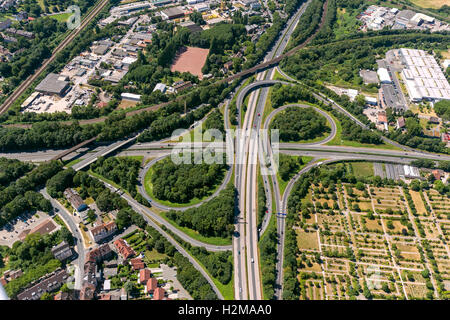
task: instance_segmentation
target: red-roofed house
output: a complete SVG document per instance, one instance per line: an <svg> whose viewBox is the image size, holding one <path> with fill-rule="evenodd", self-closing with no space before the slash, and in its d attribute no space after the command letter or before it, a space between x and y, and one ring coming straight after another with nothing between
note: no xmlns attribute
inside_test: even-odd
<svg viewBox="0 0 450 320"><path fill-rule="evenodd" d="M144 289L144 292L147 294L153 294L157 288L157 285L158 283L156 278L152 277L153 278L148 279L146 285Z"/></svg>
<svg viewBox="0 0 450 320"><path fill-rule="evenodd" d="M441 178L442 176L440 171L438 170L433 170L432 172L436 180L441 180Z"/></svg>
<svg viewBox="0 0 450 320"><path fill-rule="evenodd" d="M124 240L120 238L114 241L114 244L119 254L126 260L134 256L135 254L134 250L129 246L127 244Z"/></svg>
<svg viewBox="0 0 450 320"><path fill-rule="evenodd" d="M149 269L141 269L139 275L138 283L145 284L146 284L149 279L150 279L151 275L151 273Z"/></svg>
<svg viewBox="0 0 450 320"><path fill-rule="evenodd" d="M135 258L130 260L130 264L131 264L134 271L144 269L145 267L145 265L141 258Z"/></svg>
<svg viewBox="0 0 450 320"><path fill-rule="evenodd" d="M161 287L157 287L155 291L154 292L152 301L153 300L164 300L165 298L165 290Z"/></svg>

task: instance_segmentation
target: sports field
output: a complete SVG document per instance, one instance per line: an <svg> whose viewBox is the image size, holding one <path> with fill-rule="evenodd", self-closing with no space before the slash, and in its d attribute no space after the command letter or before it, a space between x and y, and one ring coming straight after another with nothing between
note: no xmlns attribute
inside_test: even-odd
<svg viewBox="0 0 450 320"><path fill-rule="evenodd" d="M205 49L193 47L183 47L178 52L171 67L172 72L176 71L181 72L188 72L202 79L203 75L201 70L205 63L210 49Z"/></svg>

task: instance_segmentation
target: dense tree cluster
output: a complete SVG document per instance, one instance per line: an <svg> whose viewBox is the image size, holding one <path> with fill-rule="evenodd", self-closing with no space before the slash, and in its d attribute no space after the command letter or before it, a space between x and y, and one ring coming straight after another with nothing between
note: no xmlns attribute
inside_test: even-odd
<svg viewBox="0 0 450 320"><path fill-rule="evenodd" d="M311 140L324 134L331 131L330 127L327 124L327 120L315 111L312 107L306 108L291 107L284 110L274 118L270 126L270 130L279 130L280 141L285 142L297 142L303 140Z"/></svg>
<svg viewBox="0 0 450 320"><path fill-rule="evenodd" d="M123 157L110 157L106 159L104 157L100 157L95 163L91 164L90 169L94 172L108 179L113 181L124 188L126 190L134 197L135 197L137 193L136 189L137 181L139 170L141 164L139 160L133 158Z"/></svg>
<svg viewBox="0 0 450 320"><path fill-rule="evenodd" d="M213 290L211 286L207 281L195 267L191 264L187 258L183 256L178 252L176 252L173 258L174 262L177 267L177 278L185 289L190 293L193 299L200 300L216 300L217 296Z"/></svg>
<svg viewBox="0 0 450 320"><path fill-rule="evenodd" d="M302 156L296 157L283 154L280 153L279 158L279 174L282 180L287 181L289 181L291 177L297 173L300 169L303 164Z"/></svg>
<svg viewBox="0 0 450 320"><path fill-rule="evenodd" d="M124 113L120 113L111 115L107 118L98 139L105 141L110 141L125 137L139 130L143 129L147 127L153 123L157 117L157 115L155 112L147 111L128 117L126 117Z"/></svg>
<svg viewBox="0 0 450 320"><path fill-rule="evenodd" d="M61 197L65 189L72 185L73 181L73 177L75 176L76 172L71 168L59 172L49 179L47 180L46 185L47 190L50 196L55 197L53 198Z"/></svg>
<svg viewBox="0 0 450 320"><path fill-rule="evenodd" d="M204 123L204 128L205 130L212 129L216 129L222 132L223 133L225 133L224 125L224 121L222 113L217 109L215 109L207 118Z"/></svg>
<svg viewBox="0 0 450 320"><path fill-rule="evenodd" d="M267 199L263 182L259 180L258 183L258 197L257 201L258 215L258 230L261 226L263 221L263 219L268 209L266 206L266 203Z"/></svg>
<svg viewBox="0 0 450 320"><path fill-rule="evenodd" d="M434 110L439 117L442 117L445 121L449 121L450 119L450 100L443 100L434 104Z"/></svg>
<svg viewBox="0 0 450 320"><path fill-rule="evenodd" d="M167 213L167 217L175 222L180 226L189 228L198 231L201 235L209 237L219 237L226 238L230 236L234 229L233 223L236 192L234 187L231 183L227 188L221 191L218 196L212 199L198 207L189 209L184 211L176 211L172 210Z"/></svg>
<svg viewBox="0 0 450 320"><path fill-rule="evenodd" d="M77 122L67 125L56 122L44 122L40 123L35 123L30 129L26 129L17 127L0 127L0 151L8 151L47 148L53 148L57 149L72 146L96 136L100 131L100 126L94 125L80 126Z"/></svg>
<svg viewBox="0 0 450 320"><path fill-rule="evenodd" d="M14 159L9 159L1 157L0 160L0 191L9 185L9 184L33 169L34 165L29 162L22 162L18 160Z"/></svg>
<svg viewBox="0 0 450 320"><path fill-rule="evenodd" d="M383 140L381 139L380 135L375 132L370 131L364 129L345 116L341 114L339 120L341 124L342 130L342 138L346 140L353 141L357 141L361 143L374 144L382 144Z"/></svg>
<svg viewBox="0 0 450 320"><path fill-rule="evenodd" d="M167 200L176 203L186 203L195 198L200 199L210 194L214 187L221 183L224 177L226 168L226 164L219 164L215 163L211 164L203 163L195 164L194 155L191 156L192 164L186 164L185 163L177 164L173 163L171 159L167 159L160 161L153 165L151 180L153 187L153 193L156 198L162 200Z"/></svg>
<svg viewBox="0 0 450 320"><path fill-rule="evenodd" d="M322 14L322 10L325 0L312 0L311 4L306 8L305 13L301 17L297 26L292 34L288 49L292 48L301 44L307 40L318 28L321 20ZM333 2L333 0L330 1Z"/></svg>
<svg viewBox="0 0 450 320"><path fill-rule="evenodd" d="M299 85L289 86L284 86L278 83L273 88L271 96L271 100L273 108L277 108L288 103L294 103L300 100L311 102L316 101L310 91L303 86Z"/></svg>
<svg viewBox="0 0 450 320"><path fill-rule="evenodd" d="M232 263L230 262L232 254L230 251L218 252L208 252L205 248L201 247L191 247L190 250L195 257L202 263L213 277L219 280L222 284L226 285L231 281L233 269Z"/></svg>
<svg viewBox="0 0 450 320"><path fill-rule="evenodd" d="M51 210L51 204L40 194L34 191L39 186L45 183L47 179L48 179L61 170L61 165L54 161L42 164L21 178L14 182L11 182L7 187L0 191L0 227L11 221L13 219L29 210L40 210L48 212Z"/></svg>
<svg viewBox="0 0 450 320"><path fill-rule="evenodd" d="M261 268L263 291L266 298L273 299L275 291L276 275L276 271L277 253L276 246L278 239L276 228L273 226L269 227L269 228L261 239L259 243L261 261L260 262Z"/></svg>

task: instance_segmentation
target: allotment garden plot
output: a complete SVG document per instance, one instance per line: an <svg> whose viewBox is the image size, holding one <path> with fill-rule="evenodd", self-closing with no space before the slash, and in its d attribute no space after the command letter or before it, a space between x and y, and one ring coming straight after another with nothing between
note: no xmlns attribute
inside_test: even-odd
<svg viewBox="0 0 450 320"><path fill-rule="evenodd" d="M319 184L312 184L302 202L299 218L293 227L296 233L298 249L297 262L300 287L300 299L325 299L329 300L342 299L414 299L437 298L439 288L450 288L450 267L448 246L442 239L449 240L450 222L447 218L450 207L450 200L435 190L417 191L410 190L399 185L385 186L376 186L359 182L354 184L346 183L332 183L326 186Z"/></svg>

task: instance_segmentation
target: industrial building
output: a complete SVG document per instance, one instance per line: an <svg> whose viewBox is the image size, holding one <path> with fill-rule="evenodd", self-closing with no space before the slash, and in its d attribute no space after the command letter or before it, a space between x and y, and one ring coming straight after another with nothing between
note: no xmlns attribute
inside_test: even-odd
<svg viewBox="0 0 450 320"><path fill-rule="evenodd" d="M385 68L379 68L377 73L381 83L384 84L391 84L392 82L392 80L387 69Z"/></svg>
<svg viewBox="0 0 450 320"><path fill-rule="evenodd" d="M161 16L163 20L171 20L179 18L184 17L184 11L176 7L172 8L170 8L166 9L161 12Z"/></svg>
<svg viewBox="0 0 450 320"><path fill-rule="evenodd" d="M442 100L450 100L450 86L444 74L433 56L429 55L424 50L408 49L403 48L398 51L402 63L405 67L402 72L401 75L403 79L411 101L414 102L418 102L425 100L436 102Z"/></svg>
<svg viewBox="0 0 450 320"><path fill-rule="evenodd" d="M139 102L141 99L141 95L137 94L129 93L122 93L121 96L123 100L135 101Z"/></svg>
<svg viewBox="0 0 450 320"><path fill-rule="evenodd" d="M143 10L151 7L151 3L147 1L142 1L144 2L137 2L123 5L112 8L111 11L110 11L112 15L116 15L121 16L126 15L132 12Z"/></svg>
<svg viewBox="0 0 450 320"><path fill-rule="evenodd" d="M35 90L42 93L49 94L49 95L56 94L60 96L62 96L69 86L69 81L67 81L67 77L58 75L54 73L50 73L36 86Z"/></svg>

